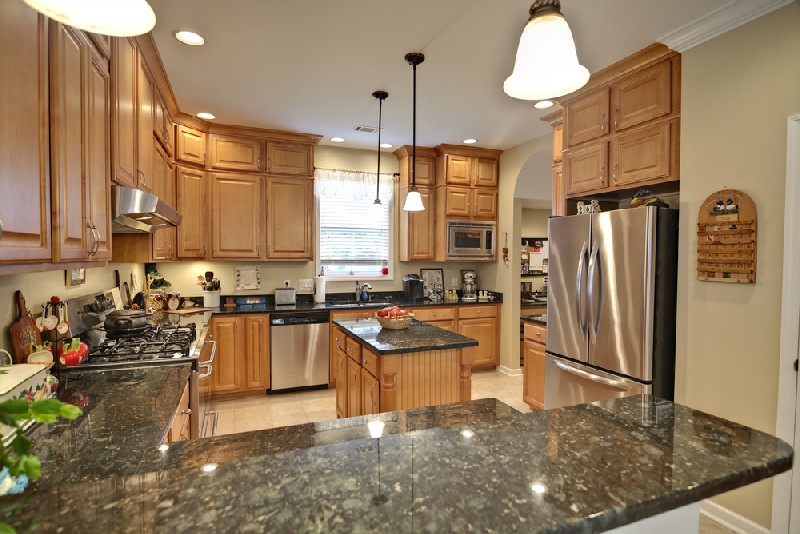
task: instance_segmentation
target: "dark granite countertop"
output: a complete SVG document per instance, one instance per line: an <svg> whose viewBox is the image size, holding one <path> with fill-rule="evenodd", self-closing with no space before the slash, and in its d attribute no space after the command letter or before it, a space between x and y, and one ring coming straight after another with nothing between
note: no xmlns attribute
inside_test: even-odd
<svg viewBox="0 0 800 534"><path fill-rule="evenodd" d="M462 348L479 345L476 340L426 323L413 320L411 325L405 330L392 330L382 328L375 318L366 318L358 319L351 319L337 319L332 322L343 328L346 334L364 344L377 354L382 355Z"/></svg>
<svg viewBox="0 0 800 534"><path fill-rule="evenodd" d="M493 399L247 433L173 444L167 451L157 451L158 439L138 441L144 456L136 459L137 469L87 483L72 477L57 485L38 484L23 495L0 498L0 520L33 532L196 532L198 527L212 531L333 532L511 532L597 532L637 521L783 472L791 468L792 447L764 433L665 401L638 396L523 415ZM372 421L383 422L382 437L369 437ZM217 467L212 472L201 469L211 463Z"/></svg>
<svg viewBox="0 0 800 534"><path fill-rule="evenodd" d="M547 314L531 314L527 315L523 315L519 318L524 321L529 322L546 325L547 323Z"/></svg>
<svg viewBox="0 0 800 534"><path fill-rule="evenodd" d="M534 302L522 300L520 302L520 307L523 308L532 308L545 307L546 309L547 303L548 302Z"/></svg>

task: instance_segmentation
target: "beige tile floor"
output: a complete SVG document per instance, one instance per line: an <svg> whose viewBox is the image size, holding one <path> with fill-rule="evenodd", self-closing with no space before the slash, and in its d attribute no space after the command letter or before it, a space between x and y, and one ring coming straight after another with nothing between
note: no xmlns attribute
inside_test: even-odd
<svg viewBox="0 0 800 534"><path fill-rule="evenodd" d="M228 434L327 420L336 418L335 401L335 389L271 395L245 399L213 402L209 408L219 413L217 435ZM530 412L530 408L522 401L522 376L508 376L498 371L473 372L472 389L472 399L496 398L524 413ZM699 534L736 534L732 530L704 515L701 515Z"/></svg>

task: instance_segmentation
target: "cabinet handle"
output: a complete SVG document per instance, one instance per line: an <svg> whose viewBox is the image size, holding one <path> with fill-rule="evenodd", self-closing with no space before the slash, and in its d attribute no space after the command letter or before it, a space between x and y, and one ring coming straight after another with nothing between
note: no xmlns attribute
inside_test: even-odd
<svg viewBox="0 0 800 534"><path fill-rule="evenodd" d="M261 156L257 157L257 167L259 167L260 169L261 158L259 157Z"/></svg>
<svg viewBox="0 0 800 534"><path fill-rule="evenodd" d="M271 256L272 252L271 254L271 245L268 245L268 256Z"/></svg>
<svg viewBox="0 0 800 534"><path fill-rule="evenodd" d="M0 218L0 239L2 239L2 237L4 230L4 226L2 220L2 218Z"/></svg>
<svg viewBox="0 0 800 534"><path fill-rule="evenodd" d="M261 257L260 256L260 244L258 244L257 247L257 256Z"/></svg>
<svg viewBox="0 0 800 534"><path fill-rule="evenodd" d="M88 256L93 256L96 252L96 250L99 245L98 241L99 237L97 233L96 229L93 224L87 222L86 227L91 230L92 242L91 246L87 252Z"/></svg>
<svg viewBox="0 0 800 534"><path fill-rule="evenodd" d="M95 224L92 224L93 236L94 234L95 240L95 245L92 253L94 256L98 252L100 244L100 237L99 232Z"/></svg>
<svg viewBox="0 0 800 534"><path fill-rule="evenodd" d="M182 410L181 413L187 415L192 413L191 408L189 408Z"/></svg>
<svg viewBox="0 0 800 534"><path fill-rule="evenodd" d="M617 181L617 176L618 166L616 163L613 168L612 175L613 182L616 183Z"/></svg>
<svg viewBox="0 0 800 534"><path fill-rule="evenodd" d="M601 116L600 125L601 131L605 132L606 130L606 115L604 112Z"/></svg>
<svg viewBox="0 0 800 534"><path fill-rule="evenodd" d="M138 175L141 177L141 183L142 185L146 185L147 184L146 180L146 176L144 172L142 170L138 169L137 170Z"/></svg>
<svg viewBox="0 0 800 534"><path fill-rule="evenodd" d="M615 130L618 126L618 121L619 111L617 107L615 110L614 124Z"/></svg>
<svg viewBox="0 0 800 534"><path fill-rule="evenodd" d="M174 249L172 243L168 241L165 241L166 246L167 245L168 249L168 253L171 257L173 254Z"/></svg>

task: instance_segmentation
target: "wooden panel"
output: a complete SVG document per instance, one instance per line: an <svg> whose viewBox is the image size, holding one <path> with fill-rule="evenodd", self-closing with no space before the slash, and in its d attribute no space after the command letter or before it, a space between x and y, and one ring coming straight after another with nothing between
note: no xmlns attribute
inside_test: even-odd
<svg viewBox="0 0 800 534"><path fill-rule="evenodd" d="M378 377L378 364L379 360L378 356L364 347L362 347L362 358L361 363L363 368L368 372L374 376Z"/></svg>
<svg viewBox="0 0 800 534"><path fill-rule="evenodd" d="M466 187L446 186L444 188L445 216L469 217L472 212L471 207L471 189Z"/></svg>
<svg viewBox="0 0 800 534"><path fill-rule="evenodd" d="M361 362L361 346L359 342L350 337L346 337L345 342L345 351L350 359L360 364Z"/></svg>
<svg viewBox="0 0 800 534"><path fill-rule="evenodd" d="M211 381L211 393L219 393L237 392L239 388L241 370L238 369L239 363L236 357L238 330L236 316L223 316L212 318L209 322L210 333L217 344L217 348Z"/></svg>
<svg viewBox="0 0 800 534"><path fill-rule="evenodd" d="M0 185L4 191L14 190L14 195L0 195L0 218L5 228L0 244L0 262L49 260L51 256L50 243L51 227L50 186L48 79L48 43L47 20L22 2L0 2L0 49L14 52L0 54L0 126Z"/></svg>
<svg viewBox="0 0 800 534"><path fill-rule="evenodd" d="M671 175L671 141L670 137L671 123L666 121L661 123L628 132L617 137L611 144L610 163L612 167L611 186L628 186L641 182L658 179L668 179Z"/></svg>
<svg viewBox="0 0 800 534"><path fill-rule="evenodd" d="M91 219L91 223L95 226L99 243L92 258L96 260L109 260L112 256L112 249L110 189L111 183L109 179L111 166L110 151L110 85L108 60L93 53L90 54L87 86L87 130L85 135L86 147L86 185L89 198L88 211Z"/></svg>
<svg viewBox="0 0 800 534"><path fill-rule="evenodd" d="M108 35L104 35L87 32L84 33L90 38L92 43L97 50L103 58L107 60L111 57L111 41L114 38Z"/></svg>
<svg viewBox="0 0 800 534"><path fill-rule="evenodd" d="M524 356L525 364L523 368L523 401L527 403L532 409L544 409L545 373L545 367L546 359L544 345L527 340L524 344L525 355Z"/></svg>
<svg viewBox="0 0 800 534"><path fill-rule="evenodd" d="M169 161L169 157L157 141L153 140L155 146L154 157L153 193L173 208L176 204L176 181L174 168ZM176 228L158 228L152 235L152 261L174 259L177 253L176 248Z"/></svg>
<svg viewBox="0 0 800 534"><path fill-rule="evenodd" d="M445 157L445 183L449 185L471 185L471 169L472 159L468 157L447 154Z"/></svg>
<svg viewBox="0 0 800 534"><path fill-rule="evenodd" d="M459 351L455 349L450 350L418 352L393 356L397 359L396 389L394 393L396 406L391 409L406 409L443 404L460 401L459 358ZM384 387L382 384L381 397L381 411L387 411L383 402Z"/></svg>
<svg viewBox="0 0 800 534"><path fill-rule="evenodd" d="M415 181L417 186L435 186L435 158L422 156L417 155L416 160L416 168ZM409 181L406 185L410 185L411 174L410 174L411 158L408 158L407 163L409 170L408 177Z"/></svg>
<svg viewBox="0 0 800 534"><path fill-rule="evenodd" d="M331 313L329 327L329 387L335 386L338 377L337 368L337 348L344 351L344 344L345 334L337 327L333 324L334 314Z"/></svg>
<svg viewBox="0 0 800 534"><path fill-rule="evenodd" d="M562 153L564 145L564 126L562 121L554 124L553 125L552 153L553 163L562 161Z"/></svg>
<svg viewBox="0 0 800 534"><path fill-rule="evenodd" d="M486 158L474 158L474 168L473 185L477 187L497 187L498 184L499 164L496 159Z"/></svg>
<svg viewBox="0 0 800 534"><path fill-rule="evenodd" d="M210 168L258 172L262 170L262 160L263 142L257 139L242 138L216 135L210 135L209 141Z"/></svg>
<svg viewBox="0 0 800 534"><path fill-rule="evenodd" d="M147 191L152 191L153 185L153 153L154 105L153 83L150 78L144 59L140 57L137 75L137 164L137 188Z"/></svg>
<svg viewBox="0 0 800 534"><path fill-rule="evenodd" d="M270 327L268 314L249 314L241 317L244 334L243 338L244 344L242 354L244 358L244 377L242 388L251 390L268 389L270 385L270 368L269 364L270 350Z"/></svg>
<svg viewBox="0 0 800 534"><path fill-rule="evenodd" d="M412 308L408 310L413 312L417 320L425 322L448 320L456 319L458 314L456 307L427 307L423 308Z"/></svg>
<svg viewBox="0 0 800 534"><path fill-rule="evenodd" d="M366 369L362 369L360 377L361 381L361 391L362 395L361 402L361 415L365 415L376 414L380 412L380 385L378 379L371 375Z"/></svg>
<svg viewBox="0 0 800 534"><path fill-rule="evenodd" d="M206 200L206 177L205 172L186 168L178 167L176 179L177 189L177 208L183 219L177 230L177 246L179 258L204 258L206 253L206 224L207 219Z"/></svg>
<svg viewBox="0 0 800 534"><path fill-rule="evenodd" d="M159 92L155 83L154 86L154 133L161 143L168 154L172 156L173 150L173 138L172 133L173 127L171 118L163 97Z"/></svg>
<svg viewBox="0 0 800 534"><path fill-rule="evenodd" d="M212 258L222 259L229 258L262 258L263 222L263 177L255 175L212 173L210 178L211 186L210 201L211 205L212 245Z"/></svg>
<svg viewBox="0 0 800 534"><path fill-rule="evenodd" d="M642 70L626 78L615 84L613 89L614 109L614 123L617 130L628 128L671 113L672 109L671 80L671 61L663 61L648 68Z"/></svg>
<svg viewBox="0 0 800 534"><path fill-rule="evenodd" d="M546 326L544 325L532 323L526 321L524 324L524 339L535 341L539 343L546 344Z"/></svg>
<svg viewBox="0 0 800 534"><path fill-rule="evenodd" d="M552 172L552 216L563 216L567 215L566 200L566 187L563 174L563 164L553 165Z"/></svg>
<svg viewBox="0 0 800 534"><path fill-rule="evenodd" d="M182 125L176 125L176 152L175 156L176 160L194 164L204 166L206 161L206 154L205 150L206 140L206 134L198 130Z"/></svg>
<svg viewBox="0 0 800 534"><path fill-rule="evenodd" d="M606 188L607 182L608 142L600 142L573 150L569 150L564 153L564 178L567 195L571 195Z"/></svg>
<svg viewBox="0 0 800 534"><path fill-rule="evenodd" d="M473 213L472 214L474 218L485 219L497 219L497 190L493 189L481 189L477 188L472 190Z"/></svg>
<svg viewBox="0 0 800 534"><path fill-rule="evenodd" d="M353 417L362 415L361 373L361 366L355 361L348 357L347 365L348 371L347 383L348 385L348 417Z"/></svg>
<svg viewBox="0 0 800 534"><path fill-rule="evenodd" d="M457 322L454 318L450 320L426 321L430 324L439 328L453 332L457 332L458 330Z"/></svg>
<svg viewBox="0 0 800 534"><path fill-rule="evenodd" d="M458 315L459 319L481 318L490 317L498 317L498 305L471 305L469 306L460 306L458 310Z"/></svg>
<svg viewBox="0 0 800 534"><path fill-rule="evenodd" d="M189 418L188 409L189 402L188 381L180 398L180 399L169 428L168 441L171 442L182 441L188 439L188 435L187 434Z"/></svg>
<svg viewBox="0 0 800 534"><path fill-rule="evenodd" d="M498 319L493 317L485 318L459 319L459 333L463 335L474 339L478 341L479 345L474 348L474 366L482 366L484 367L495 366L499 364L499 349L498 326Z"/></svg>
<svg viewBox="0 0 800 534"><path fill-rule="evenodd" d="M336 371L336 409L338 417L343 418L348 416L348 364L351 360L347 356L346 352L343 350L336 349L336 363L334 368Z"/></svg>
<svg viewBox="0 0 800 534"><path fill-rule="evenodd" d="M400 261L410 261L433 260L435 253L435 220L434 197L432 190L426 187L418 187L422 202L425 207L424 211L410 212L402 210L409 190L401 187L400 198L398 213L399 223L398 244Z"/></svg>
<svg viewBox="0 0 800 534"><path fill-rule="evenodd" d="M136 187L137 182L136 161L136 100L137 72L139 63L136 45L132 38L113 38L112 43L112 67L114 71L112 78L113 105L112 128L112 157L113 171L112 178L116 183L129 187Z"/></svg>
<svg viewBox="0 0 800 534"><path fill-rule="evenodd" d="M293 178L286 178L270 176L268 180L267 197L267 248L267 259L312 260L314 253L313 239L314 217L313 179Z"/></svg>
<svg viewBox="0 0 800 534"><path fill-rule="evenodd" d="M302 144L268 141L267 146L267 172L271 174L280 174L304 176L313 176L313 146Z"/></svg>
<svg viewBox="0 0 800 534"><path fill-rule="evenodd" d="M566 144L570 147L599 137L609 132L609 88L605 87L573 101L566 106L565 125Z"/></svg>

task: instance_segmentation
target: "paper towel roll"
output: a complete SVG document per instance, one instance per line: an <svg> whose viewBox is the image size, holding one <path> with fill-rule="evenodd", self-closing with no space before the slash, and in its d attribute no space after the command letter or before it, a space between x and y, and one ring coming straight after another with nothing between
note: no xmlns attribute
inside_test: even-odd
<svg viewBox="0 0 800 534"><path fill-rule="evenodd" d="M314 301L317 303L324 303L326 298L326 281L324 276L320 276L318 275L315 279L315 284Z"/></svg>

